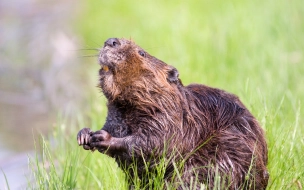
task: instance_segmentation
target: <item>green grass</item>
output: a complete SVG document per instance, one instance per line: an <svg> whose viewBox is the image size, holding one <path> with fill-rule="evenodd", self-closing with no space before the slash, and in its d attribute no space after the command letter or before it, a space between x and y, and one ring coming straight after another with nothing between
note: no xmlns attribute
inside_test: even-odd
<svg viewBox="0 0 304 190"><path fill-rule="evenodd" d="M196 1L97 1L83 2L84 11L75 20L75 29L83 37L84 43L82 48L99 48L108 37L118 37L131 38L151 54L171 65L175 66L180 72L180 77L185 85L192 83L201 83L227 90L238 95L245 104L259 120L266 133L269 151L269 162L268 167L270 174L268 189L300 189L304 187L304 130L303 125L304 79L304 8L302 0L290 1L286 0L244 1L239 0L227 1L214 0ZM57 134L51 137L54 143L42 149L42 161L33 163L36 173L36 186L52 189L70 188L77 189L127 189L128 185L124 173L120 170L112 159L96 152L92 153L83 150L77 146L75 133L86 125L95 130L102 128L106 114L105 99L95 87L98 79L97 74L98 68L97 59L84 59L92 65L84 64L84 70L88 72L91 82L86 90L90 92L89 111L79 114L88 119L79 123L76 118L73 125L67 126L69 133L64 129L57 127ZM44 138L43 145L47 145L49 141ZM59 120L59 125L66 122Z"/></svg>

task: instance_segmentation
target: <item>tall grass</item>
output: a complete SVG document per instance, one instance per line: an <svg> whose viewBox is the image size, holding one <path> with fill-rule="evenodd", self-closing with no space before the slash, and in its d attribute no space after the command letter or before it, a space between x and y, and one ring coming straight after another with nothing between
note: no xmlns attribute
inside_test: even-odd
<svg viewBox="0 0 304 190"><path fill-rule="evenodd" d="M268 189L303 189L304 183L304 164L303 160L304 146L303 112L304 92L304 40L303 36L304 26L304 8L302 0L290 1L286 0L244 1L239 0L225 1L216 0L194 1L97 1L83 2L85 8L82 14L76 19L75 28L83 38L85 42L84 47L95 48L100 48L108 37L120 37L131 38L151 54L176 67L180 73L180 77L185 85L195 82L202 83L236 93L257 118L265 130L268 144L269 156L268 167L270 175ZM94 130L100 129L103 125L106 113L104 97L95 88L98 79L97 74L98 67L96 59L87 59L90 65L84 63L84 67L92 81L88 86L87 91L91 91L89 104L90 108L88 112L80 114L90 119L69 127L69 134L63 129L50 139L55 143L48 145L49 140L44 139L41 145L46 145L42 151L42 157L34 163L36 173L34 187L38 186L47 189L60 189L61 187L77 189L128 189L128 183L126 175L120 170L112 159L102 154L85 151L77 146L76 137L77 131L86 125ZM158 188L162 188L169 184L160 180ZM157 181L155 177L151 176L149 183L153 183ZM133 183L140 184L140 180Z"/></svg>

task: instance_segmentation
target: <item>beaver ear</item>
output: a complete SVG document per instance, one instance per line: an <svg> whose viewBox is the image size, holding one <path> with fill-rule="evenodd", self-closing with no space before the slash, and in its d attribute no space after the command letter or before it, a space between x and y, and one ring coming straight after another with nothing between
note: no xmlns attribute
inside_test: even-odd
<svg viewBox="0 0 304 190"><path fill-rule="evenodd" d="M167 80L170 82L174 82L174 83L179 81L179 74L176 68L173 67L172 66L168 72Z"/></svg>

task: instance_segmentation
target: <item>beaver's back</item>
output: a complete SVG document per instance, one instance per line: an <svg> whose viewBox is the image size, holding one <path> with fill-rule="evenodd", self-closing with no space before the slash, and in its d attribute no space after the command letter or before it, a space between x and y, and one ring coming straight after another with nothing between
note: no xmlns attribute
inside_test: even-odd
<svg viewBox="0 0 304 190"><path fill-rule="evenodd" d="M197 146L204 145L195 152L193 156L193 160L185 168L202 168L196 172L201 174L202 181L208 179L209 186L212 187L214 183L214 178L215 172L219 172L223 176L230 176L228 184L231 188L260 189L266 188L268 180L268 173L266 168L267 162L267 147L263 132L257 121L241 102L237 96L218 89L196 84L185 87L195 95L200 102L195 105L206 114L208 119L207 126L201 126L208 130L207 134ZM248 186L243 186L247 183ZM209 167L214 166L214 168Z"/></svg>

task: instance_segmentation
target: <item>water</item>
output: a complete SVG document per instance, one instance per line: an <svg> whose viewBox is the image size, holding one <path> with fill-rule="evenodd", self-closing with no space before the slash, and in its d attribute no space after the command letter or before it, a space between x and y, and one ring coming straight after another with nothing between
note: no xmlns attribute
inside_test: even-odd
<svg viewBox="0 0 304 190"><path fill-rule="evenodd" d="M83 90L79 85L84 81L79 74L82 69L75 51L80 48L77 42L78 37L73 33L70 24L78 9L76 2L71 0L63 1L56 1L46 0L42 1L30 0L11 0L9 1L0 1L0 168L5 173L11 189L23 189L28 181L26 177L30 172L28 165L28 155L34 155L34 139L38 137L40 133L45 135L56 121L56 115L59 110L65 113L71 114L79 105L83 98ZM6 189L6 184L4 176L0 171L0 189Z"/></svg>

